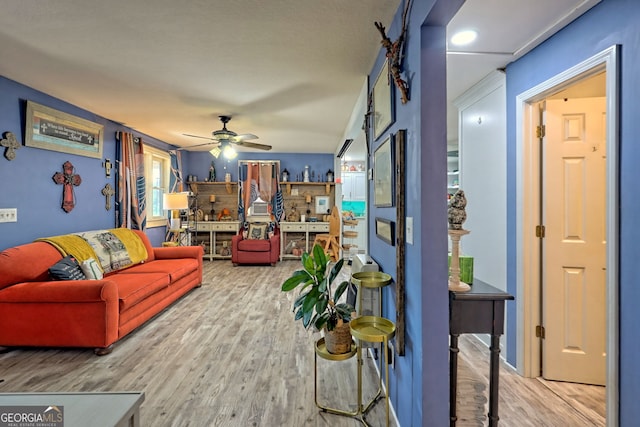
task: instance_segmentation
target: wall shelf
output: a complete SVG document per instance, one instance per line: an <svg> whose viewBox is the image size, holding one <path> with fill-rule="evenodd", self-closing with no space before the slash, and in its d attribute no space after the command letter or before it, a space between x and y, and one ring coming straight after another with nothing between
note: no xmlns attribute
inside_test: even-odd
<svg viewBox="0 0 640 427"><path fill-rule="evenodd" d="M286 186L286 191L287 195L291 195L291 187L295 185L303 186L324 186L326 195L331 195L331 187L336 184L333 182L292 182L288 181L286 182L281 182L280 185Z"/></svg>

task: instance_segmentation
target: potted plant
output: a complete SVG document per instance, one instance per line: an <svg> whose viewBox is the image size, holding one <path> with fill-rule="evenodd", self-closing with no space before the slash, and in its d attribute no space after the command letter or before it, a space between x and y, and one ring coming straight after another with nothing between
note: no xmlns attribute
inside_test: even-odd
<svg viewBox="0 0 640 427"><path fill-rule="evenodd" d="M344 260L340 259L329 268L329 259L320 245L316 244L313 248L312 255L303 252L301 260L304 269L295 271L292 276L285 280L281 288L284 293L299 288L300 293L294 303L295 320L301 320L306 330L312 325L319 330L325 329L325 342L328 352L336 354L350 352L352 340L349 323L354 309L349 303L337 303L348 287L348 281L343 281L332 291L334 281L342 269Z"/></svg>

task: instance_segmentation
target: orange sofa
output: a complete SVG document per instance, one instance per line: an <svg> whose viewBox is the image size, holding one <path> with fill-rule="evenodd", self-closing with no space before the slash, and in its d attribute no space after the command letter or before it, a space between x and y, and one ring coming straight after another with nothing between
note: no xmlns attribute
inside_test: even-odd
<svg viewBox="0 0 640 427"><path fill-rule="evenodd" d="M47 270L64 256L51 244L39 241L10 248L0 252L0 347L91 347L99 355L111 352L112 344L125 336L202 282L202 263L203 251L200 246L153 248L144 232L133 230L146 248L147 258L141 263L106 274L102 280L84 280L52 281Z"/></svg>

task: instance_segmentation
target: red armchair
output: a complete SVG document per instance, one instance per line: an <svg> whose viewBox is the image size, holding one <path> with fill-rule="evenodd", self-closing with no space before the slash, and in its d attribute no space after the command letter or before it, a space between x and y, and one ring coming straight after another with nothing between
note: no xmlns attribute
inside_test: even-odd
<svg viewBox="0 0 640 427"><path fill-rule="evenodd" d="M237 235L232 237L232 262L234 266L241 264L270 264L274 267L279 259L280 251L280 235L278 227L275 227L272 236L266 239L262 237L254 238L249 234L244 239L244 228L240 229ZM252 223L249 227L251 232Z"/></svg>

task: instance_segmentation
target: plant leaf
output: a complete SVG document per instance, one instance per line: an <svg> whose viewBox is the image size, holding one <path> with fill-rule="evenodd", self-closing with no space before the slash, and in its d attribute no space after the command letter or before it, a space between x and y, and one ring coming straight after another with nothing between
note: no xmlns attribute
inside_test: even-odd
<svg viewBox="0 0 640 427"><path fill-rule="evenodd" d="M333 265L330 271L328 279L330 283L334 283L333 282L338 275L341 270L343 266L344 260L344 258L341 258Z"/></svg>
<svg viewBox="0 0 640 427"><path fill-rule="evenodd" d="M294 309L302 304L308 293L309 292L306 292L298 296L294 302L293 309L294 307Z"/></svg>
<svg viewBox="0 0 640 427"><path fill-rule="evenodd" d="M307 312L312 312L314 307L315 307L321 294L318 292L317 287L312 287L308 294L306 295L302 306L304 311Z"/></svg>
<svg viewBox="0 0 640 427"><path fill-rule="evenodd" d="M343 294L347 288L350 282L344 281L336 288L333 299L337 302Z"/></svg>
<svg viewBox="0 0 640 427"><path fill-rule="evenodd" d="M327 263L328 261L323 249L319 244L315 244L313 248L313 257L316 263L316 264L323 273L326 269Z"/></svg>
<svg viewBox="0 0 640 427"><path fill-rule="evenodd" d="M322 293L319 298L317 303L315 307L316 312L320 314L324 313L327 308L328 302L329 299L327 294L326 293Z"/></svg>
<svg viewBox="0 0 640 427"><path fill-rule="evenodd" d="M327 322L328 318L328 314L327 316L323 315L319 315L321 316L317 316L314 323L317 329L320 330L324 327Z"/></svg>
<svg viewBox="0 0 640 427"><path fill-rule="evenodd" d="M281 289L284 293L292 290L296 288L300 283L306 282L309 278L309 273L303 270L299 270L294 272L292 276L287 279L282 285Z"/></svg>
<svg viewBox="0 0 640 427"><path fill-rule="evenodd" d="M350 321L351 319L351 314L354 310L352 306L348 304L343 303L335 305L335 308L337 312L342 319L346 321Z"/></svg>
<svg viewBox="0 0 640 427"><path fill-rule="evenodd" d="M305 328L308 328L309 327L313 312L312 310L306 311L303 310L303 324Z"/></svg>

